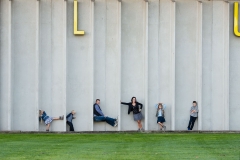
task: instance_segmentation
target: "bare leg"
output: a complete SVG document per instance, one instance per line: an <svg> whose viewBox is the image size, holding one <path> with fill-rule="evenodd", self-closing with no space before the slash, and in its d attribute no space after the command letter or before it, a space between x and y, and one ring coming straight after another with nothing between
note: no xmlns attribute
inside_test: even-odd
<svg viewBox="0 0 240 160"><path fill-rule="evenodd" d="M161 131L162 130L163 124L159 122L158 123L160 126Z"/></svg>
<svg viewBox="0 0 240 160"><path fill-rule="evenodd" d="M138 124L138 128L141 129L142 129L142 125L140 120L137 121Z"/></svg>
<svg viewBox="0 0 240 160"><path fill-rule="evenodd" d="M53 117L53 120L64 120L64 115L57 117Z"/></svg>
<svg viewBox="0 0 240 160"><path fill-rule="evenodd" d="M50 125L51 124L47 124L46 129L46 131L49 131Z"/></svg>

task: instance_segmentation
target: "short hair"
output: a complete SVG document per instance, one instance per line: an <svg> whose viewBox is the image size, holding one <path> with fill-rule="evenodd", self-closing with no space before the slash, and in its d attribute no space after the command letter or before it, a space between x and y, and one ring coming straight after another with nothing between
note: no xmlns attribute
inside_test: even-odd
<svg viewBox="0 0 240 160"><path fill-rule="evenodd" d="M192 102L197 104L197 102L195 101Z"/></svg>
<svg viewBox="0 0 240 160"><path fill-rule="evenodd" d="M96 103L98 101L100 101L100 99L96 99Z"/></svg>

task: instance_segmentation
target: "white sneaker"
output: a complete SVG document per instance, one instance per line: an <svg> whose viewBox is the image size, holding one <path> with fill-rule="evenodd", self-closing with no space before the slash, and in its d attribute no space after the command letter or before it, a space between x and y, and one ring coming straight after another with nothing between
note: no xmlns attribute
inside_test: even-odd
<svg viewBox="0 0 240 160"><path fill-rule="evenodd" d="M119 122L115 121L114 127L117 127L118 123Z"/></svg>
<svg viewBox="0 0 240 160"><path fill-rule="evenodd" d="M114 127L116 127L118 124L118 115L115 121Z"/></svg>

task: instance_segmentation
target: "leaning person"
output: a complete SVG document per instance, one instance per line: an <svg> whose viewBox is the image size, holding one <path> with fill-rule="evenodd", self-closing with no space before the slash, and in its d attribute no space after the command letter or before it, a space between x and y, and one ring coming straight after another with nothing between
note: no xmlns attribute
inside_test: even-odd
<svg viewBox="0 0 240 160"><path fill-rule="evenodd" d="M104 114L101 109L100 106L100 99L96 99L96 102L93 106L93 112L94 116L93 118L95 122L99 122L104 121L110 125L114 127L116 127L118 124L118 118L111 118L105 115Z"/></svg>
<svg viewBox="0 0 240 160"><path fill-rule="evenodd" d="M144 131L144 129L143 129L141 121L143 118L141 111L143 106L141 103L137 102L136 97L132 97L131 100L132 101L128 103L122 102L121 103L121 104L126 105L128 105L128 113L129 115L132 110L133 112L133 117L134 121L136 121L138 125L138 131Z"/></svg>
<svg viewBox="0 0 240 160"><path fill-rule="evenodd" d="M77 113L73 110L72 109L71 113L70 113L66 116L67 122L67 123L70 127L70 131L74 131L74 129L73 125L72 120L76 118L75 116L74 118L74 114Z"/></svg>
<svg viewBox="0 0 240 160"><path fill-rule="evenodd" d="M190 110L190 118L189 123L187 128L189 129L187 130L192 130L194 126L195 120L196 120L198 116L198 110L199 112L198 108L197 103L196 101L193 101L193 105Z"/></svg>
<svg viewBox="0 0 240 160"><path fill-rule="evenodd" d="M46 126L46 130L48 133L50 126L50 125L53 120L63 120L64 118L64 116L63 115L58 117L59 118L53 117L51 117L47 115L45 111L41 110L39 110L39 119L42 123L42 119L43 120Z"/></svg>
<svg viewBox="0 0 240 160"><path fill-rule="evenodd" d="M165 119L165 111L166 105L161 103L159 103L155 105L155 108L158 110L156 111L157 123L159 124L160 128L160 130L164 129L164 132L166 130L166 126L164 125Z"/></svg>

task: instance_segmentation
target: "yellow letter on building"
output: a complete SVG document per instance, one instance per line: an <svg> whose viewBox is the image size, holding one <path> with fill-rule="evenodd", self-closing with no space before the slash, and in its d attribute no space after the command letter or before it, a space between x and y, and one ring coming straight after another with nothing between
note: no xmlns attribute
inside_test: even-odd
<svg viewBox="0 0 240 160"><path fill-rule="evenodd" d="M238 30L238 13L239 15L238 10L238 2L235 2L234 5L234 33L236 36L240 36L240 32Z"/></svg>
<svg viewBox="0 0 240 160"><path fill-rule="evenodd" d="M74 34L77 35L84 35L84 31L78 31L78 4L77 0L74 0Z"/></svg>

